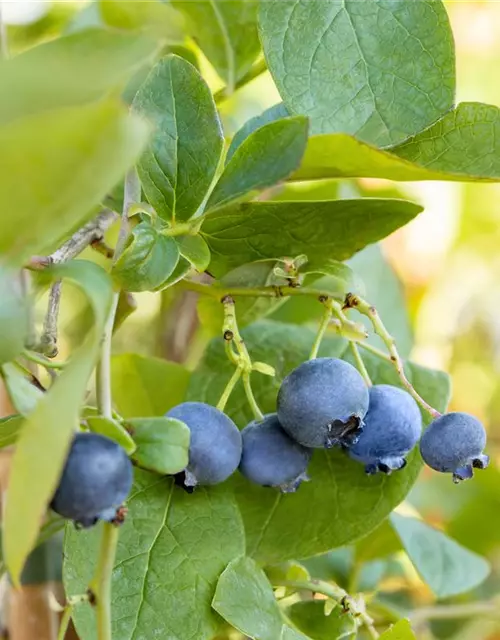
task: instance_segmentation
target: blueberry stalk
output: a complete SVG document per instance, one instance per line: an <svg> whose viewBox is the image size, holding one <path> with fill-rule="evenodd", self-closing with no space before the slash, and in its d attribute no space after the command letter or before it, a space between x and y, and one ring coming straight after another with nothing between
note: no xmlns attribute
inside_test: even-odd
<svg viewBox="0 0 500 640"><path fill-rule="evenodd" d="M327 304L323 306L325 306L322 319L319 326L318 330L309 358L311 360L317 358L320 346L323 338L331 321L333 312L331 306Z"/></svg>
<svg viewBox="0 0 500 640"><path fill-rule="evenodd" d="M112 640L111 627L111 581L118 540L119 530L117 526L111 523L104 522L103 526L100 551L96 574L90 589L95 597L97 624L97 634L98 640Z"/></svg>
<svg viewBox="0 0 500 640"><path fill-rule="evenodd" d="M257 404L251 385L251 374L253 367L252 361L249 352L239 331L236 316L234 299L228 295L222 298L222 302L224 309L223 336L225 343L226 352L230 361L237 366L238 372L238 378L241 375L248 402L256 420L263 420L263 414ZM234 374L228 384L230 388L228 393L231 393L237 381ZM219 403L224 400L224 407L229 395L225 399L225 391ZM233 344L236 349L236 353L233 348ZM218 409L222 408L218 405Z"/></svg>
<svg viewBox="0 0 500 640"><path fill-rule="evenodd" d="M230 396L240 378L242 374L242 369L238 366L235 370L232 376L226 386L216 406L220 411L224 411L225 407Z"/></svg>
<svg viewBox="0 0 500 640"><path fill-rule="evenodd" d="M368 387L372 387L372 382L369 375L356 343L350 340L349 345L352 352L358 369L360 373Z"/></svg>
<svg viewBox="0 0 500 640"><path fill-rule="evenodd" d="M428 404L418 393L414 388L406 376L402 359L397 350L395 339L388 331L382 321L375 307L371 305L366 301L359 297L353 294L347 294L345 301L344 308L353 308L370 320L374 331L382 340L386 346L389 352L390 358L395 367L402 384L419 405L434 418L438 417L442 414Z"/></svg>

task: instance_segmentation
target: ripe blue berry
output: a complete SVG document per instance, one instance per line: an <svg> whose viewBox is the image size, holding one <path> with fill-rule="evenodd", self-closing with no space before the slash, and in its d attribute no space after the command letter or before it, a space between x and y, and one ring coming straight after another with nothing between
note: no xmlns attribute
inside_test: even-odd
<svg viewBox="0 0 500 640"><path fill-rule="evenodd" d="M190 430L189 462L184 472L183 485L187 488L198 485L213 485L223 482L236 470L240 462L242 449L241 433L229 417L213 406L199 402L185 402L171 409L166 415L184 422Z"/></svg>
<svg viewBox="0 0 500 640"><path fill-rule="evenodd" d="M484 469L489 465L489 457L483 454L483 450L486 444L486 434L481 422L471 415L463 412L452 412L439 417L432 422L422 436L420 443L420 452L425 463L436 471L453 474L453 481L457 483L473 476L473 468Z"/></svg>
<svg viewBox="0 0 500 640"><path fill-rule="evenodd" d="M357 441L362 430L363 419L368 409L368 390L361 376L353 366L342 360L330 358L317 358L303 363L289 374L284 380L279 391L277 407L278 418L285 431L295 440L304 446L315 448L330 448L336 445L348 447Z"/></svg>
<svg viewBox="0 0 500 640"><path fill-rule="evenodd" d="M247 478L253 482L262 486L279 487L283 493L293 492L297 489L301 482L308 479L306 472L312 453L312 451L295 442L281 427L276 414L268 414L262 422L253 421L242 430L243 450L239 470Z"/></svg>
<svg viewBox="0 0 500 640"><path fill-rule="evenodd" d="M115 518L117 510L129 494L133 479L132 465L124 449L114 441L99 434L80 433L75 436L57 489L50 505L54 511L66 518L74 520L76 524L82 527L90 527L100 520L110 521Z"/></svg>
<svg viewBox="0 0 500 640"><path fill-rule="evenodd" d="M418 406L413 398L405 391L393 386L383 384L373 386L369 392L369 408L364 420L364 427L358 441L349 450L349 455L355 460L365 464L365 470L369 475L381 471L387 474L394 470L402 469L406 464L405 456L417 443L421 433L421 415Z"/></svg>

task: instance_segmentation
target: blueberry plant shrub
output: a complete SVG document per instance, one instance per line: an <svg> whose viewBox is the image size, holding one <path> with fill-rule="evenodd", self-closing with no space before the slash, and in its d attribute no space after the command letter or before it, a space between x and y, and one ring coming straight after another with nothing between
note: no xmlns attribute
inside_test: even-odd
<svg viewBox="0 0 500 640"><path fill-rule="evenodd" d="M359 183L343 179L491 181L500 180L500 109L475 102L456 104L453 36L444 5L438 0L176 0L171 3L109 0L84 7L59 36L13 56L3 27L0 72L0 359L3 382L18 412L0 421L0 444L14 449L3 520L3 560L15 588L31 551L64 526L64 581L66 596L59 639L72 618L81 640L201 640L247 637L259 640L365 638L414 639L410 622L352 581L348 588L314 572L309 559L355 543L361 558L376 559L364 541L404 551L439 599L468 591L483 581L489 572L487 562L408 513L393 513L413 486L424 463L449 477L450 495L488 465L484 428L473 415L446 412L450 391L447 375L407 361L412 339L405 328L404 303L391 279L378 282L377 270L388 273L375 244L416 217L423 207L401 198L366 198ZM188 367L138 354L111 356L113 335L132 312L135 292L195 291L204 335L211 336L200 359ZM269 70L282 101L247 121L233 136L224 128L221 113L242 88ZM63 300L70 282L80 288L88 302L87 328L68 355L58 356L58 315L62 283ZM320 195L324 179L337 179L337 197ZM76 257L89 245L106 256L81 260ZM292 197L299 182L320 196ZM104 232L116 222L115 246L105 245ZM33 312L35 301L46 306L43 324ZM379 288L395 292L388 305Z"/></svg>

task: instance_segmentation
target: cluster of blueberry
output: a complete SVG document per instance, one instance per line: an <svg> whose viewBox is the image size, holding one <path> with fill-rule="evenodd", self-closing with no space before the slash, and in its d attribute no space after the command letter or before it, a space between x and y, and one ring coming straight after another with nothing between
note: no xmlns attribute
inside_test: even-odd
<svg viewBox="0 0 500 640"><path fill-rule="evenodd" d="M238 469L250 481L263 486L277 487L284 492L294 492L307 476L307 469L314 448L341 447L354 460L363 464L368 475L380 472L387 474L405 467L406 456L420 440L420 450L423 460L435 470L452 474L455 482L472 477L473 468L486 468L489 459L483 452L486 440L484 428L476 418L466 413L449 413L435 419L420 439L422 426L420 410L410 393L393 386L381 384L368 388L358 371L346 361L332 358L318 358L301 364L285 378L279 390L276 413L266 415L263 420L252 422L240 432L231 419L215 407L199 402L185 402L169 411L166 416L183 421L190 430L189 464L177 478L188 491L198 485L214 485L223 482ZM117 509L128 496L132 482L132 466L124 450L116 443L100 435L80 433L75 437L57 490L50 505L56 512L84 527L92 526L98 520L113 521L117 516Z"/></svg>

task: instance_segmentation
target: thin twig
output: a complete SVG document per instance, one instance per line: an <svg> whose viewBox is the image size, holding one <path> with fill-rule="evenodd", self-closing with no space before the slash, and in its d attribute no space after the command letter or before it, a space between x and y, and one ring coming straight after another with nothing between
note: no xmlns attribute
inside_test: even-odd
<svg viewBox="0 0 500 640"><path fill-rule="evenodd" d="M444 605L432 607L426 607L414 610L409 616L412 623L417 624L429 620L441 620L466 618L476 616L491 616L496 618L500 617L500 612L498 599L494 599L490 601L476 602L452 605Z"/></svg>
<svg viewBox="0 0 500 640"><path fill-rule="evenodd" d="M80 254L83 250L94 242L102 240L105 232L117 219L117 214L106 208L94 219L80 229L66 242L50 256L33 256L26 266L33 270L39 270L49 266L66 262ZM61 282L59 281L53 284L50 290L47 311L44 322L40 343L37 349L46 356L52 358L58 354L57 343L57 330L61 293Z"/></svg>
<svg viewBox="0 0 500 640"><path fill-rule="evenodd" d="M380 337L386 346L390 355L390 359L395 367L399 377L403 385L421 407L426 411L434 418L439 417L441 414L424 400L418 393L408 379L404 370L404 363L397 349L394 337L388 332L379 315L375 307L356 295L348 294L345 301L344 308L353 308L370 319L374 332Z"/></svg>
<svg viewBox="0 0 500 640"><path fill-rule="evenodd" d="M358 346L371 353L379 358L387 361L392 362L390 357L388 354L366 342L358 342Z"/></svg>

